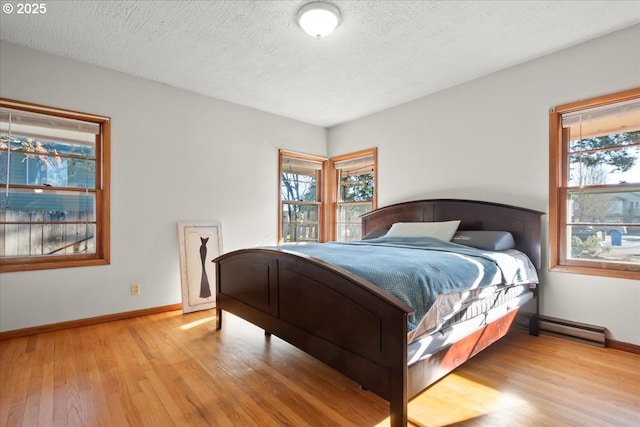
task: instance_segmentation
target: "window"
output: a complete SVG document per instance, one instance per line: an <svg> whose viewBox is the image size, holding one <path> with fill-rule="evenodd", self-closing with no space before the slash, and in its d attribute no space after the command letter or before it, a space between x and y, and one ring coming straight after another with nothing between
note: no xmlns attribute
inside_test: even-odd
<svg viewBox="0 0 640 427"><path fill-rule="evenodd" d="M640 278L640 88L556 107L550 111L550 207L549 211L550 235L550 268L556 270L624 278Z"/></svg>
<svg viewBox="0 0 640 427"><path fill-rule="evenodd" d="M332 158L330 162L332 174L332 180L334 191L331 197L335 207L332 213L335 219L332 223L332 240L339 241L351 241L361 239L361 221L360 216L376 208L376 189L375 182L377 149L372 149L343 156Z"/></svg>
<svg viewBox="0 0 640 427"><path fill-rule="evenodd" d="M0 197L0 272L16 271L109 264L109 195L110 127L108 118L0 98L0 183L2 190Z"/></svg>
<svg viewBox="0 0 640 427"><path fill-rule="evenodd" d="M323 217L325 209L323 193L324 189L324 179L327 162L324 158L289 152L280 150L280 213L279 242L284 243L295 243L318 242L323 240L324 230L324 224Z"/></svg>
<svg viewBox="0 0 640 427"><path fill-rule="evenodd" d="M360 215L376 207L376 196L375 185L377 153L376 148L329 159L281 150L280 155L280 184L279 243L290 243L322 242L329 240L347 241L360 239L361 235Z"/></svg>

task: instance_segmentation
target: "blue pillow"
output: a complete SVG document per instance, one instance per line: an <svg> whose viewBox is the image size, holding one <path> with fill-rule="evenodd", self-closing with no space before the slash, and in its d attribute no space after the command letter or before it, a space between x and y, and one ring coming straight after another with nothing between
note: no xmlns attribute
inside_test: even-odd
<svg viewBox="0 0 640 427"><path fill-rule="evenodd" d="M495 251L501 251L515 248L515 242L511 233L504 231L468 230L470 231L457 231L451 241L455 243L464 245L480 249Z"/></svg>

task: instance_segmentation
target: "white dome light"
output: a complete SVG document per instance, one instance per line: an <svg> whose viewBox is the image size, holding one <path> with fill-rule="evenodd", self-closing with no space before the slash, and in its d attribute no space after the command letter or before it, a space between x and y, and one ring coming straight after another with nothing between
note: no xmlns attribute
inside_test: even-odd
<svg viewBox="0 0 640 427"><path fill-rule="evenodd" d="M333 32L337 26L340 19L340 12L338 8L332 4L323 2L313 2L307 4L300 9L298 15L298 22L301 28L308 34L314 37L319 38L323 37Z"/></svg>

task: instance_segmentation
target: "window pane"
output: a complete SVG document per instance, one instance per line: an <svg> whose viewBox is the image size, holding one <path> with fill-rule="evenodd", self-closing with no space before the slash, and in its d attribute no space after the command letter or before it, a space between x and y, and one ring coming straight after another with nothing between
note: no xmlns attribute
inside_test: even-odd
<svg viewBox="0 0 640 427"><path fill-rule="evenodd" d="M576 152L593 150L628 146L640 142L639 131L620 133L615 133L608 135L603 135L596 137L591 137L587 138L582 135L578 129L570 129L570 137L571 143L569 147L569 152Z"/></svg>
<svg viewBox="0 0 640 427"><path fill-rule="evenodd" d="M95 253L95 224L91 223L81 224L0 224L0 228L5 238L0 246L0 256L4 257L41 256L55 256L77 254L88 254ZM25 220L29 221L33 215L25 212Z"/></svg>
<svg viewBox="0 0 640 427"><path fill-rule="evenodd" d="M640 146L631 146L622 148L602 150L594 150L587 152L576 151L568 156L569 183L570 186L599 185L616 185L622 183L640 183Z"/></svg>
<svg viewBox="0 0 640 427"><path fill-rule="evenodd" d="M45 215L48 218L55 218L56 222L63 222L78 221L78 218L83 218L79 221L95 221L95 194L91 192L81 192L53 190L22 190L13 188L9 190L8 194L3 190L0 196L0 205L3 211L12 212L38 212Z"/></svg>
<svg viewBox="0 0 640 427"><path fill-rule="evenodd" d="M16 134L14 130L10 137L7 132L2 132L2 149L6 151L7 145L10 145L12 152L21 152L31 154L35 156L41 154L54 154L62 156L88 158L95 159L95 142L74 142L44 138L32 138L22 135ZM90 137L95 138L95 136Z"/></svg>
<svg viewBox="0 0 640 427"><path fill-rule="evenodd" d="M600 225L614 225L623 223L629 225L640 225L640 210L638 206L640 203L640 191L618 192L597 192L575 191L569 193L567 223L587 225L593 226L597 228Z"/></svg>
<svg viewBox="0 0 640 427"><path fill-rule="evenodd" d="M640 192L611 192L605 193L583 192L572 192L569 196L567 224L574 224L567 226L567 253L574 259L589 259L604 262L612 262L640 264Z"/></svg>
<svg viewBox="0 0 640 427"><path fill-rule="evenodd" d="M2 134L0 141L0 183L6 184L8 178L9 184L20 185L67 187L95 188L95 147L87 145L29 139L22 137L10 137ZM9 146L12 152L6 151Z"/></svg>
<svg viewBox="0 0 640 427"><path fill-rule="evenodd" d="M286 243L301 242L315 242L319 241L319 205L315 203L318 197L317 190L317 177L315 169L307 170L308 174L283 172L281 183L281 191L283 203L282 217L283 241Z"/></svg>
<svg viewBox="0 0 640 427"><path fill-rule="evenodd" d="M282 220L283 224L283 241L287 243L304 242L319 242L319 204L313 204L283 203L283 216Z"/></svg>
<svg viewBox="0 0 640 427"><path fill-rule="evenodd" d="M374 192L374 178L373 173L363 173L365 174L352 175L348 175L341 177L340 188L341 190L339 200L342 201L359 201L372 200Z"/></svg>
<svg viewBox="0 0 640 427"><path fill-rule="evenodd" d="M636 226L602 226L598 227L588 226L568 226L567 236L572 236L568 240L567 254L570 254L569 258L584 260L596 260L600 262L612 262L636 265L640 265L640 227Z"/></svg>
<svg viewBox="0 0 640 427"><path fill-rule="evenodd" d="M77 253L95 253L95 195L91 193L82 193L45 190L39 194L31 190L23 190L11 189L8 195L2 192L2 210L0 214L0 226L3 238L0 242L0 256L4 257L72 254Z"/></svg>
<svg viewBox="0 0 640 427"><path fill-rule="evenodd" d="M317 201L317 180L315 172L314 170L311 174L293 173L289 173L283 172L281 183L281 192L283 201Z"/></svg>
<svg viewBox="0 0 640 427"><path fill-rule="evenodd" d="M339 203L337 210L337 224L336 241L352 241L361 239L361 220L360 216L367 212L371 211L372 207L372 203Z"/></svg>

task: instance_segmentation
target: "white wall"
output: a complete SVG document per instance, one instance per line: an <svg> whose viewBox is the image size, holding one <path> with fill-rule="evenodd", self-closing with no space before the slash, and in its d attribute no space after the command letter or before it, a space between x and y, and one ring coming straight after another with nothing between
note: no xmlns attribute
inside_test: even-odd
<svg viewBox="0 0 640 427"><path fill-rule="evenodd" d="M640 26L635 26L512 68L507 69L461 85L329 130L329 154L334 155L374 146L379 149L379 206L415 198L454 197L485 200L522 206L548 212L548 109L552 106L640 86ZM542 314L607 327L612 339L640 345L640 285L638 281L549 272L547 262L542 268ZM543 224L546 245L546 215Z"/></svg>
<svg viewBox="0 0 640 427"><path fill-rule="evenodd" d="M277 231L277 168L279 148L324 156L326 152L326 130L252 109L198 95L156 83L2 42L0 46L0 96L106 116L112 118L111 265L105 266L9 273L0 276L0 330L4 331L179 303L181 298L176 225L178 221L207 220L222 220L224 251L260 244L275 244ZM130 285L135 282L141 283L141 296L130 297Z"/></svg>

